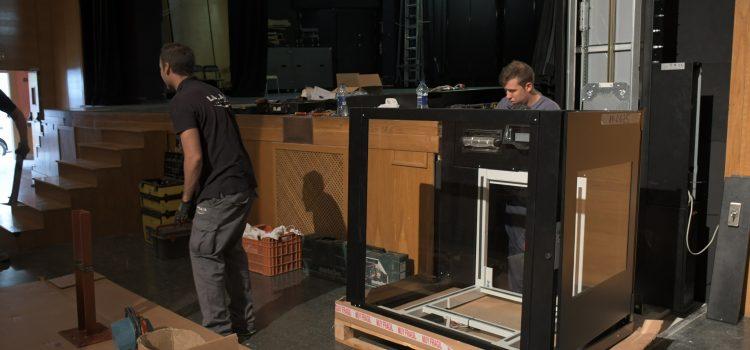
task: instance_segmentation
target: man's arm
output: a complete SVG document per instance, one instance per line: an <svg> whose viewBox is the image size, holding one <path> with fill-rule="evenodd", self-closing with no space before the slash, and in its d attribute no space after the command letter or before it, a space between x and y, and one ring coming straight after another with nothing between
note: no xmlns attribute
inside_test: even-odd
<svg viewBox="0 0 750 350"><path fill-rule="evenodd" d="M19 134L19 151L22 151L24 157L29 152L28 143L28 135L26 118L20 110L17 108L11 112L10 116L13 120L17 130Z"/></svg>
<svg viewBox="0 0 750 350"><path fill-rule="evenodd" d="M186 203L190 202L193 198L201 174L202 166L202 153L198 128L191 128L180 133L180 140L182 145L184 157L184 185L182 201Z"/></svg>

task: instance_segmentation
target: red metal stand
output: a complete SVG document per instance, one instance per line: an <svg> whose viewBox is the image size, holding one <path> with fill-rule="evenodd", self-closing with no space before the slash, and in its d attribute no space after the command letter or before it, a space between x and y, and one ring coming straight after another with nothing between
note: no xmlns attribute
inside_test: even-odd
<svg viewBox="0 0 750 350"><path fill-rule="evenodd" d="M80 348L112 339L110 329L96 321L94 279L92 261L91 214L84 210L72 210L72 225L74 248L77 312L78 318L78 328L60 331L59 334L74 345Z"/></svg>

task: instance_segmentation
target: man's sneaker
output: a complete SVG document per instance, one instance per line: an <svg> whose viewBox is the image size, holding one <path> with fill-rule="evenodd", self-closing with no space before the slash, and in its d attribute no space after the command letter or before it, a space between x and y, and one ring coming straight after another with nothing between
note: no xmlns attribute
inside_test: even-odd
<svg viewBox="0 0 750 350"><path fill-rule="evenodd" d="M257 330L253 329L254 330L248 331L248 330L236 332L238 339L238 343L243 344L241 345L249 346L249 344L248 343L252 336L257 333Z"/></svg>

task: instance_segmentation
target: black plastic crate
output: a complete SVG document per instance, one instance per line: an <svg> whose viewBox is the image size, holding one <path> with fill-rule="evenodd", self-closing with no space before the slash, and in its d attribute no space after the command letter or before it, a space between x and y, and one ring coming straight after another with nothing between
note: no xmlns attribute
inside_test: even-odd
<svg viewBox="0 0 750 350"><path fill-rule="evenodd" d="M190 225L170 225L166 226L160 227L151 234L151 239L155 255L159 259L164 260L180 258L188 255L188 247L190 235Z"/></svg>
<svg viewBox="0 0 750 350"><path fill-rule="evenodd" d="M165 178L177 180L184 181L184 169L183 165L184 155L178 152L166 152L164 160L164 174Z"/></svg>
<svg viewBox="0 0 750 350"><path fill-rule="evenodd" d="M334 238L315 235L310 235L304 237L303 244L303 260L306 266L312 271L325 270L337 271L343 275L346 269L346 241L338 240Z"/></svg>

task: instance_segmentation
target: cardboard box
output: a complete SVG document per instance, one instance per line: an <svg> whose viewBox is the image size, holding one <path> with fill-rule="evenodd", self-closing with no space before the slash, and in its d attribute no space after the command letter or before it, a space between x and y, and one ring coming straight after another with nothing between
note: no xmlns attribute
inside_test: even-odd
<svg viewBox="0 0 750 350"><path fill-rule="evenodd" d="M377 74L344 73L336 73L337 87L343 84L346 86L346 91L350 93L359 90L361 90L374 95L382 94L383 89L381 77Z"/></svg>
<svg viewBox="0 0 750 350"><path fill-rule="evenodd" d="M197 333L190 330L171 328L162 328L143 335L138 339L138 350L205 350L209 349L222 350L233 350L238 348L238 343L236 333L222 338L207 342Z"/></svg>

